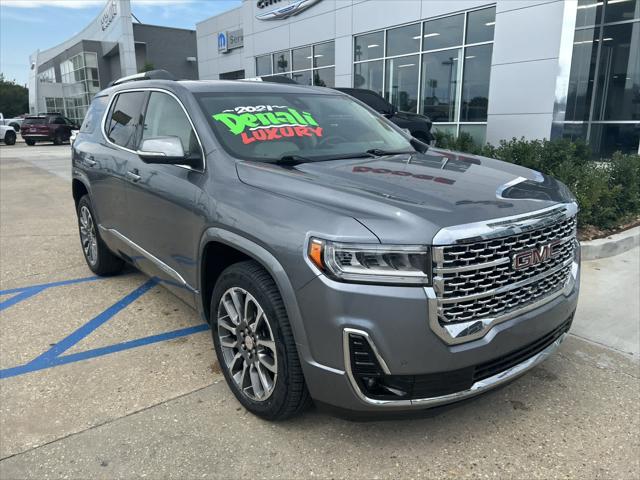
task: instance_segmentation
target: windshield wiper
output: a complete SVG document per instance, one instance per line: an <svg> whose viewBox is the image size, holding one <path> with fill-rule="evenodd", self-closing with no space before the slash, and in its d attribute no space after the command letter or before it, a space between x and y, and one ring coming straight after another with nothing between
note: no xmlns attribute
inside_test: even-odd
<svg viewBox="0 0 640 480"><path fill-rule="evenodd" d="M414 151L405 151L407 150L397 151L386 150L375 148L374 149L370 149L365 152L368 154L377 157L404 154L411 154L416 152Z"/></svg>

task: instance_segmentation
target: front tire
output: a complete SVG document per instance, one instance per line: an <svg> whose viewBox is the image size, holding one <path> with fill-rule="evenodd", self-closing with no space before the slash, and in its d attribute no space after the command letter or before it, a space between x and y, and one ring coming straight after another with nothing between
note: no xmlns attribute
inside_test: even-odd
<svg viewBox="0 0 640 480"><path fill-rule="evenodd" d="M120 258L116 256L110 251L101 238L98 227L94 219L95 218L89 196L85 194L78 203L77 212L81 244L84 256L88 266L96 275L103 276L110 276L118 273L124 268L124 261Z"/></svg>
<svg viewBox="0 0 640 480"><path fill-rule="evenodd" d="M7 145L12 146L10 145L15 145L16 141L16 135L15 133L11 131L7 131L5 134L4 143Z"/></svg>
<svg viewBox="0 0 640 480"><path fill-rule="evenodd" d="M62 145L64 141L63 138L63 136L61 132L56 132L54 136L54 140L53 141L54 145Z"/></svg>
<svg viewBox="0 0 640 480"><path fill-rule="evenodd" d="M294 339L282 298L271 276L256 261L245 261L230 266L221 275L213 291L211 305L211 325L214 344L218 360L228 385L240 403L253 414L268 420L283 420L299 414L310 402Z"/></svg>

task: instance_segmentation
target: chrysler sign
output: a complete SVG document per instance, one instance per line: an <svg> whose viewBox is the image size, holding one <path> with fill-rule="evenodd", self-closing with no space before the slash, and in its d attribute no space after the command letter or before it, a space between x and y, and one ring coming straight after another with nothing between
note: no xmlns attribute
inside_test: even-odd
<svg viewBox="0 0 640 480"><path fill-rule="evenodd" d="M260 20L276 20L285 19L291 16L296 15L312 6L321 0L257 0L256 4L257 8L264 11L257 14L256 18ZM265 9L274 6L276 7L268 10Z"/></svg>

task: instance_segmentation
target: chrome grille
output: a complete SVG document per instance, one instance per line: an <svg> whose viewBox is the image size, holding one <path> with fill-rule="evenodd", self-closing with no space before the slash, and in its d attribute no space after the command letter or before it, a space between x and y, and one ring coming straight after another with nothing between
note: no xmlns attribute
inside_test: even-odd
<svg viewBox="0 0 640 480"><path fill-rule="evenodd" d="M434 286L437 302L437 319L441 326L474 320L489 319L515 311L541 299L563 288L569 279L577 243L575 239L576 216L562 218L543 227L505 237L471 243L438 247L434 247ZM553 242L557 242L553 257L534 265L517 270L513 268L513 256L519 253L538 249Z"/></svg>

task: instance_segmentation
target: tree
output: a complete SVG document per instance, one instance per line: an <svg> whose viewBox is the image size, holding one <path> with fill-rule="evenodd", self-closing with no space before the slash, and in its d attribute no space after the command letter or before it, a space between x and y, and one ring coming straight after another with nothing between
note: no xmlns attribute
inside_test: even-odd
<svg viewBox="0 0 640 480"><path fill-rule="evenodd" d="M15 81L7 81L2 73L0 73L0 112L7 118L15 117L29 112L29 108L28 93L28 89L23 86L16 84Z"/></svg>

